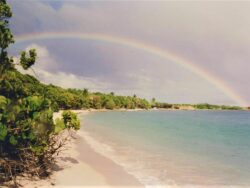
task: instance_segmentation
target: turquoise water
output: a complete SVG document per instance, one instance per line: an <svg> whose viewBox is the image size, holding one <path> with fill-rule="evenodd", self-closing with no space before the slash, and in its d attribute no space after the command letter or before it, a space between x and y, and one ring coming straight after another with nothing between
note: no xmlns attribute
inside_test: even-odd
<svg viewBox="0 0 250 188"><path fill-rule="evenodd" d="M239 186L250 186L250 113L242 111L142 111L138 112L104 112L92 113L86 116L81 116L83 124L83 131L87 141L98 152L110 158L119 165L123 166L126 171L133 175L146 185L181 185L226 186L230 185Z"/></svg>

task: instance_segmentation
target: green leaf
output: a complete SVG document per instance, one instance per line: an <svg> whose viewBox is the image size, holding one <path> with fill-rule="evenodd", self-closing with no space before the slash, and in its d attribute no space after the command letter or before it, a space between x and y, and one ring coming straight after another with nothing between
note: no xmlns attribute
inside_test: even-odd
<svg viewBox="0 0 250 188"><path fill-rule="evenodd" d="M17 145L18 142L14 136L12 135L9 139L10 144L15 145L13 146Z"/></svg>
<svg viewBox="0 0 250 188"><path fill-rule="evenodd" d="M28 108L29 106L30 111L37 111L42 108L43 99L41 97L35 96L31 96L27 98Z"/></svg>
<svg viewBox="0 0 250 188"><path fill-rule="evenodd" d="M8 131L6 126L0 123L0 141L4 141L6 136L7 136Z"/></svg>
<svg viewBox="0 0 250 188"><path fill-rule="evenodd" d="M37 54L35 49L31 49L30 51L29 49L29 53L27 56L27 53L25 51L21 52L21 54L20 63L23 68L23 69L27 70L28 69L34 64L36 60Z"/></svg>
<svg viewBox="0 0 250 188"><path fill-rule="evenodd" d="M58 117L55 121L55 131L54 129L55 134L57 134L61 132L61 131L65 129L65 125L63 120L59 118Z"/></svg>
<svg viewBox="0 0 250 188"><path fill-rule="evenodd" d="M30 132L28 136L28 139L32 141L32 139L33 141L36 137L33 132Z"/></svg>
<svg viewBox="0 0 250 188"><path fill-rule="evenodd" d="M4 96L0 96L0 109L5 109L7 104L7 100Z"/></svg>

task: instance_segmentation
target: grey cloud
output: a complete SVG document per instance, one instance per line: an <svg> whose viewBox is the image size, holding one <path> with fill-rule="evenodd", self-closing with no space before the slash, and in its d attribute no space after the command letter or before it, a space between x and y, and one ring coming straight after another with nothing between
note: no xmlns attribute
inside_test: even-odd
<svg viewBox="0 0 250 188"><path fill-rule="evenodd" d="M249 71L250 29L249 10L250 2L123 2L103 2L81 1L63 1L59 8L51 7L51 1L42 2L36 1L14 0L10 2L16 15L23 15L14 17L12 28L16 34L49 31L96 32L136 39L171 51L210 72L223 80L240 93L250 102L250 86L247 82L250 78ZM174 101L180 100L192 101L201 101L222 102L224 96L215 88L205 89L210 86L206 81L200 80L194 75L190 76L189 71L181 70L170 62L154 63L161 60L137 51L116 46L91 42L73 41L43 41L43 43L58 62L60 71L73 74L77 76L95 77L97 79L113 83L110 87L119 91L125 92L131 88L143 88L143 92L156 94L152 90L162 90L161 98L166 97ZM164 87L154 83L167 79L173 82L166 82ZM179 94L184 92L180 90L186 86L187 97ZM154 84L145 81L145 77L149 78ZM137 71L143 68L147 71L143 72ZM140 73L141 77L132 76Z"/></svg>

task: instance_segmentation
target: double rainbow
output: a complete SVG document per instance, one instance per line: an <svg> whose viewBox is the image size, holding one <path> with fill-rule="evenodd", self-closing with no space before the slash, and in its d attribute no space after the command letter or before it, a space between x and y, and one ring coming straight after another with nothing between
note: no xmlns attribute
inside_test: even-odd
<svg viewBox="0 0 250 188"><path fill-rule="evenodd" d="M113 36L99 33L76 33L71 32L67 33L63 32L47 32L43 33L33 33L25 35L20 35L15 38L17 43L33 41L37 40L60 39L73 39L88 40L99 41L119 45L125 46L131 48L137 49L156 56L160 57L178 65L190 71L199 76L213 85L238 104L238 105L245 106L247 105L247 102L238 94L228 86L225 82L199 67L195 64L180 57L173 53L149 44L143 43L139 41L126 38L122 37Z"/></svg>

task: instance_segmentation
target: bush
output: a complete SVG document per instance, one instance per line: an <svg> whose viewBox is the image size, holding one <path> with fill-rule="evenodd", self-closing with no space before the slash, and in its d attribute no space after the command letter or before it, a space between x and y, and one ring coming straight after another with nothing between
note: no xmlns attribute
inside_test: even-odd
<svg viewBox="0 0 250 188"><path fill-rule="evenodd" d="M79 130L80 128L80 123L79 119L78 119L76 114L70 111L64 111L62 114L63 119L65 127L68 129L70 129Z"/></svg>
<svg viewBox="0 0 250 188"><path fill-rule="evenodd" d="M113 110L115 108L115 104L113 100L112 99L108 99L105 104L105 108L108 109Z"/></svg>
<svg viewBox="0 0 250 188"><path fill-rule="evenodd" d="M53 111L56 107L47 96L46 87L33 77L28 75L24 75L17 71L12 58L8 57L7 49L9 45L14 42L12 33L8 27L9 19L12 15L11 11L5 0L0 0L0 86L0 171L0 184L9 180L13 180L16 185L16 176L24 173L30 177L34 176L43 177L49 175L52 165L55 161L58 154L68 138L62 139L59 133L64 129L73 130L78 130L80 127L80 123L75 113L67 112L69 118L64 118L64 121L57 120L55 125L53 118ZM35 63L36 57L36 51L33 49L28 52L21 52L21 56L19 63L24 70L28 69Z"/></svg>

